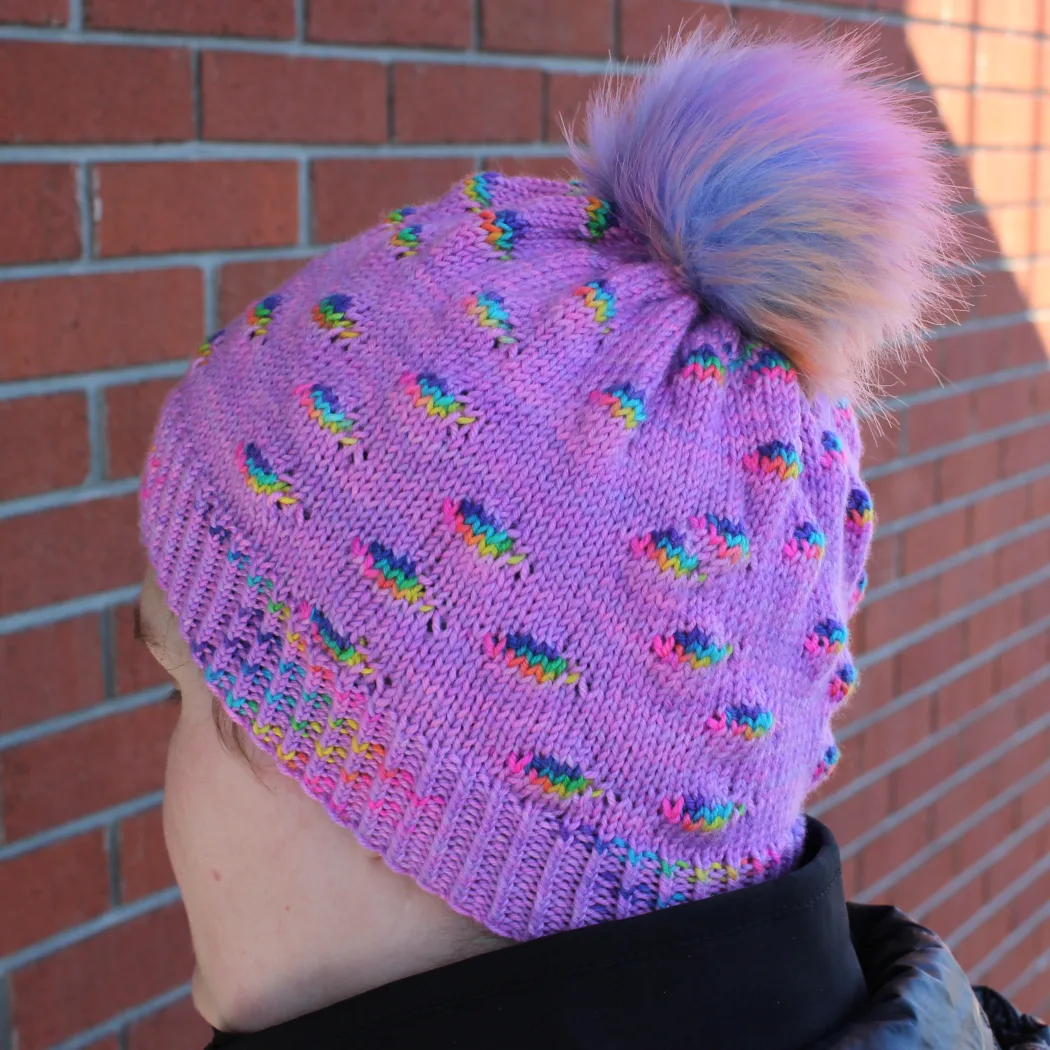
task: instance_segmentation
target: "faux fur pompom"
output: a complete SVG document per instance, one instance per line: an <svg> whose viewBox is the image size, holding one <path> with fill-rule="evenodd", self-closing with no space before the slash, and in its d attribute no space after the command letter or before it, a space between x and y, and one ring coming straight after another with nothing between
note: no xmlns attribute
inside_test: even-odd
<svg viewBox="0 0 1050 1050"><path fill-rule="evenodd" d="M951 208L958 196L948 176L942 138L928 128L901 86L879 80L879 69L865 58L865 38L747 40L732 30L716 33L702 29L670 45L637 80L612 81L589 103L583 143L572 145L574 157L593 193L615 203L621 223L643 238L705 303L788 355L817 391L863 401L872 395L881 366L916 344L927 326L948 320L959 291L947 269L963 261L961 225Z"/></svg>

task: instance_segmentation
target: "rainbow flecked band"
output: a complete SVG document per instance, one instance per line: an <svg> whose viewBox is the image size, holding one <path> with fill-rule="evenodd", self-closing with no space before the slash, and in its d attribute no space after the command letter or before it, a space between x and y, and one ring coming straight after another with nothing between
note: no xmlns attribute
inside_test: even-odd
<svg viewBox="0 0 1050 1050"><path fill-rule="evenodd" d="M797 451L791 443L775 440L769 443L758 446L757 451L747 454L743 459L744 466L753 473L775 474L783 480L798 478L802 470L802 463Z"/></svg>
<svg viewBox="0 0 1050 1050"><path fill-rule="evenodd" d="M679 796L674 799L666 798L662 799L660 812L665 820L687 831L697 831L705 833L720 831L747 811L743 804L730 802L710 803L694 797L686 796Z"/></svg>
<svg viewBox="0 0 1050 1050"><path fill-rule="evenodd" d="M556 795L563 799L588 796L597 797L603 793L601 789L595 787L593 781L585 776L579 766L558 761L552 757L528 751L525 755L517 756L512 755L508 758L507 769L513 776L524 776L529 784L540 788L544 793Z"/></svg>
<svg viewBox="0 0 1050 1050"><path fill-rule="evenodd" d="M733 652L733 645L717 643L707 632L696 626L686 630L679 630L666 637L656 636L652 643L653 651L661 658L670 662L686 665L692 669L709 668L727 659Z"/></svg>
<svg viewBox="0 0 1050 1050"><path fill-rule="evenodd" d="M518 671L522 677L543 684L573 684L579 680L580 673L570 669L568 662L553 645L541 642L524 632L508 633L504 637L486 636L484 640L484 649L487 656L494 659L501 659L510 667Z"/></svg>

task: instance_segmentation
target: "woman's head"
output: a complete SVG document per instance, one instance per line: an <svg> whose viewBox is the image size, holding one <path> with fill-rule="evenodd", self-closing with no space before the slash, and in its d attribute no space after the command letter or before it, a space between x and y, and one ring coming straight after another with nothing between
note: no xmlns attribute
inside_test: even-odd
<svg viewBox="0 0 1050 1050"><path fill-rule="evenodd" d="M341 828L263 753L246 741L212 692L181 634L152 571L144 582L138 614L142 639L173 681L181 711L170 744L165 787L164 824L167 847L189 918L197 962L193 984L195 1004L207 1021L224 1030L256 1029L418 971L501 946L500 940L390 868Z"/></svg>
<svg viewBox="0 0 1050 1050"><path fill-rule="evenodd" d="M385 224L329 252L214 338L164 409L143 482L143 537L168 608L155 628L173 636L172 668L184 677L184 717L173 745L167 824L205 973L246 974L259 959L286 952L309 969L314 937L337 953L405 934L376 899L446 923L458 911L504 937L524 938L627 916L771 878L791 867L801 849L803 799L838 759L829 720L854 685L846 624L862 593L873 511L859 476L860 437L850 405L824 395L820 382L842 369L809 369L757 335L788 311L794 347L830 339L829 356L873 350L872 301L841 295L871 272L894 339L913 329L941 243L915 246L902 273L883 263L878 245L913 244L913 228L942 231L944 196L924 136L912 127L872 150L866 132L912 119L850 66L849 53L780 45L777 68L792 66L792 89L742 93L729 120L714 120L772 53L696 45L676 67L689 104L658 75L641 92L653 105L608 109L587 185L480 173L455 186L437 203L391 212ZM630 180L653 174L639 129L663 122L677 152L656 196ZM212 695L265 759L260 770L222 750L210 713ZM850 205L878 222L830 222L808 190L848 181ZM858 120L827 117L799 87L832 79L852 101ZM758 202L740 197L768 183L745 172L790 152L791 186ZM832 275L819 308L799 313L793 305L814 274ZM908 208L887 207L880 173L909 186ZM722 316L711 305L760 302L760 317ZM703 216L661 212L688 196ZM595 185L611 185L631 206L595 196ZM760 206L783 221L736 222ZM254 951L250 924L265 921L265 944ZM723 275L723 286L705 285L701 263ZM151 580L143 611L164 603ZM243 930L228 940L217 932L236 918ZM793 293L758 286L772 275Z"/></svg>

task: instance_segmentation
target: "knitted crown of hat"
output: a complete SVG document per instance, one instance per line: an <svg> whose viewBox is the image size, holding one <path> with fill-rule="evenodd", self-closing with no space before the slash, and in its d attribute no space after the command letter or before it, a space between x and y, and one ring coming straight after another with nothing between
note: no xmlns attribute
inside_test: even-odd
<svg viewBox="0 0 1050 1050"><path fill-rule="evenodd" d="M873 506L858 476L859 436L845 393L864 393L878 349L907 341L938 294L936 269L952 239L948 189L933 141L894 92L868 76L852 43L743 42L697 35L671 52L634 88L593 103L578 183L475 174L430 205L391 212L385 224L329 251L209 342L164 407L143 481L142 529L152 566L210 687L261 748L388 864L498 933L518 939L630 915L770 878L791 867L801 850L803 799L839 758L828 721L856 683L845 625L862 592Z"/></svg>

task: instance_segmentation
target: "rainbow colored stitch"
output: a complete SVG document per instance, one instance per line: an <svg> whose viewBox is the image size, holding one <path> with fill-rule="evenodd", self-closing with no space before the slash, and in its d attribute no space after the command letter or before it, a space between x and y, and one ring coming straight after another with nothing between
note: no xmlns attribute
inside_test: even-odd
<svg viewBox="0 0 1050 1050"><path fill-rule="evenodd" d="M501 259L508 260L517 242L528 229L528 224L517 212L507 209L496 211L485 209L478 213L481 220L481 227L485 232L485 241L499 252Z"/></svg>
<svg viewBox="0 0 1050 1050"><path fill-rule="evenodd" d="M792 363L782 352L765 345L748 344L743 348L741 363L746 363L749 371L752 375L759 375L781 380L788 383L796 382L798 373Z"/></svg>
<svg viewBox="0 0 1050 1050"><path fill-rule="evenodd" d="M734 565L748 558L750 553L750 544L741 524L734 522L730 519L708 512L703 519L690 518L690 522L698 531L705 532L716 555Z"/></svg>
<svg viewBox="0 0 1050 1050"><path fill-rule="evenodd" d="M655 636L651 648L662 658L672 663L687 664L691 669L709 668L727 659L733 652L733 646L729 644L722 645L716 642L713 637L699 627L693 627L687 630L678 630L668 637Z"/></svg>
<svg viewBox="0 0 1050 1050"><path fill-rule="evenodd" d="M823 532L815 525L809 522L805 522L795 527L791 540L786 542L783 549L786 557L791 561L804 560L819 560L823 558L826 547L826 538Z"/></svg>
<svg viewBox="0 0 1050 1050"><path fill-rule="evenodd" d="M775 474L784 480L791 478L798 478L802 471L802 462L792 444L776 440L766 444L760 445L756 451L743 456L743 465L754 473Z"/></svg>
<svg viewBox="0 0 1050 1050"><path fill-rule="evenodd" d="M773 713L768 710L740 705L742 706L729 706L708 718L706 724L709 731L730 736L741 736L749 742L762 738L772 732L775 722Z"/></svg>
<svg viewBox="0 0 1050 1050"><path fill-rule="evenodd" d="M466 415L466 404L451 393L445 382L434 374L422 373L415 375L406 372L401 379L402 385L411 398L414 407L425 409L427 416L453 422L463 427L476 422L477 416Z"/></svg>
<svg viewBox="0 0 1050 1050"><path fill-rule="evenodd" d="M356 338L361 334L357 329L357 320L350 315L351 299L347 294L337 293L323 298L313 307L312 314L314 323L322 329L332 333L332 339L344 341Z"/></svg>
<svg viewBox="0 0 1050 1050"><path fill-rule="evenodd" d="M467 300L467 312L474 316L479 326L496 330L495 339L497 343L512 344L517 341L511 333L513 326L511 322L502 297L493 291L480 292Z"/></svg>
<svg viewBox="0 0 1050 1050"><path fill-rule="evenodd" d="M359 639L356 643L350 640L349 636L343 636L338 633L321 610L315 607L310 614L310 622L315 639L329 654L337 662L348 667L367 665L367 658L363 650L365 639Z"/></svg>
<svg viewBox="0 0 1050 1050"><path fill-rule="evenodd" d="M571 671L567 661L554 646L537 640L527 633L508 633L503 639L487 635L483 641L485 654L491 658L503 658L508 666L518 671L522 676L543 684L555 683L572 684L580 680L580 672Z"/></svg>
<svg viewBox="0 0 1050 1050"><path fill-rule="evenodd" d="M419 604L425 596L425 587L418 577L416 564L408 554L399 556L389 548L374 540L367 544L356 538L351 543L352 554L362 561L362 572L382 590L388 591L393 599L404 601L410 606L419 605L418 612L433 612L434 605Z"/></svg>
<svg viewBox="0 0 1050 1050"><path fill-rule="evenodd" d="M712 803L693 796L679 796L675 799L665 798L661 801L660 814L669 822L687 831L696 831L707 833L721 830L746 812L746 807L741 803L726 802Z"/></svg>
<svg viewBox="0 0 1050 1050"><path fill-rule="evenodd" d="M645 558L653 562L660 572L671 572L677 580L683 577L693 577L699 582L706 580L707 574L701 571L699 556L688 551L686 547L685 538L674 528L655 530L643 537L632 538L630 546L635 558Z"/></svg>
<svg viewBox="0 0 1050 1050"><path fill-rule="evenodd" d="M358 438L350 435L355 423L342 412L337 396L327 387L320 384L303 384L296 388L295 393L300 397L300 403L307 411L307 415L322 429L334 436L340 446L350 446L358 442Z"/></svg>
<svg viewBox="0 0 1050 1050"><path fill-rule="evenodd" d="M398 259L417 255L422 226L407 221L410 216L416 212L415 207L405 207L388 213L386 221L395 228L390 240L390 244L399 250L396 255Z"/></svg>
<svg viewBox="0 0 1050 1050"><path fill-rule="evenodd" d="M853 488L849 494L847 502L846 529L858 535L871 526L874 519L873 507L870 497L866 491L860 488Z"/></svg>
<svg viewBox="0 0 1050 1050"><path fill-rule="evenodd" d="M621 419L626 429L633 429L646 420L647 416L644 405L644 395L629 383L602 391L592 392L591 399L609 410L612 419Z"/></svg>
<svg viewBox="0 0 1050 1050"><path fill-rule="evenodd" d="M467 177L464 182L464 194L472 201L475 206L474 210L489 208L492 203L492 191L499 178L497 173L484 171Z"/></svg>
<svg viewBox="0 0 1050 1050"><path fill-rule="evenodd" d="M610 203L598 197L592 196L586 198L585 210L587 214L586 227L588 235L591 239L597 240L611 227L617 225L618 221Z"/></svg>
<svg viewBox="0 0 1050 1050"><path fill-rule="evenodd" d="M598 797L603 794L602 789L594 787L594 782L585 776L579 766L560 762L551 757L537 753L529 752L520 756L509 755L507 764L508 770L515 775L525 775L530 785L538 786L544 793L557 795L563 799L579 796Z"/></svg>
<svg viewBox="0 0 1050 1050"><path fill-rule="evenodd" d="M832 702L837 705L846 701L855 689L857 680L857 672L852 663L847 662L837 669L829 684L829 695Z"/></svg>
<svg viewBox="0 0 1050 1050"><path fill-rule="evenodd" d="M865 571L861 573L851 597L851 602L854 608L858 605L863 598L869 583L867 572Z"/></svg>
<svg viewBox="0 0 1050 1050"><path fill-rule="evenodd" d="M841 756L841 752L837 745L833 744L827 748L818 764L814 773L814 782L820 781L829 775L839 763Z"/></svg>
<svg viewBox="0 0 1050 1050"><path fill-rule="evenodd" d="M281 297L275 294L268 296L256 303L249 313L248 318L251 338L266 336L275 313L281 302Z"/></svg>
<svg viewBox="0 0 1050 1050"><path fill-rule="evenodd" d="M679 374L685 377L693 377L699 380L713 379L718 383L722 383L727 373L727 366L711 344L705 343L698 348L690 352L686 358Z"/></svg>
<svg viewBox="0 0 1050 1050"><path fill-rule="evenodd" d="M497 517L484 509L480 503L462 498L457 506L447 498L442 506L445 519L464 540L480 556L499 559L508 554L505 564L512 565L519 564L527 556L523 553L513 553L517 541L502 525Z"/></svg>
<svg viewBox="0 0 1050 1050"><path fill-rule="evenodd" d="M848 632L846 626L834 619L828 619L817 624L804 643L805 650L812 655L823 653L836 654L842 651L848 640Z"/></svg>
<svg viewBox="0 0 1050 1050"><path fill-rule="evenodd" d="M271 501L281 505L290 505L298 502L298 498L292 491L291 483L276 473L255 444L250 442L241 444L238 449L240 471L249 489L259 495L266 495Z"/></svg>
<svg viewBox="0 0 1050 1050"><path fill-rule="evenodd" d="M846 457L840 437L834 431L824 431L822 435L822 446L824 451L821 460L822 466L829 467L836 463L842 464L846 463Z"/></svg>
<svg viewBox="0 0 1050 1050"><path fill-rule="evenodd" d="M576 288L575 294L582 296L584 305L588 309L593 313L594 319L601 327L602 333L607 333L611 330L608 324L616 315L616 305L615 296L604 279L598 279Z"/></svg>
<svg viewBox="0 0 1050 1050"><path fill-rule="evenodd" d="M198 349L197 354L197 363L201 363L212 355L215 344L220 337L224 335L225 328L216 331L212 334L208 336Z"/></svg>
<svg viewBox="0 0 1050 1050"><path fill-rule="evenodd" d="M836 401L833 407L833 415L835 420L842 429L849 429L853 424L854 417L852 407L847 399L841 398Z"/></svg>

